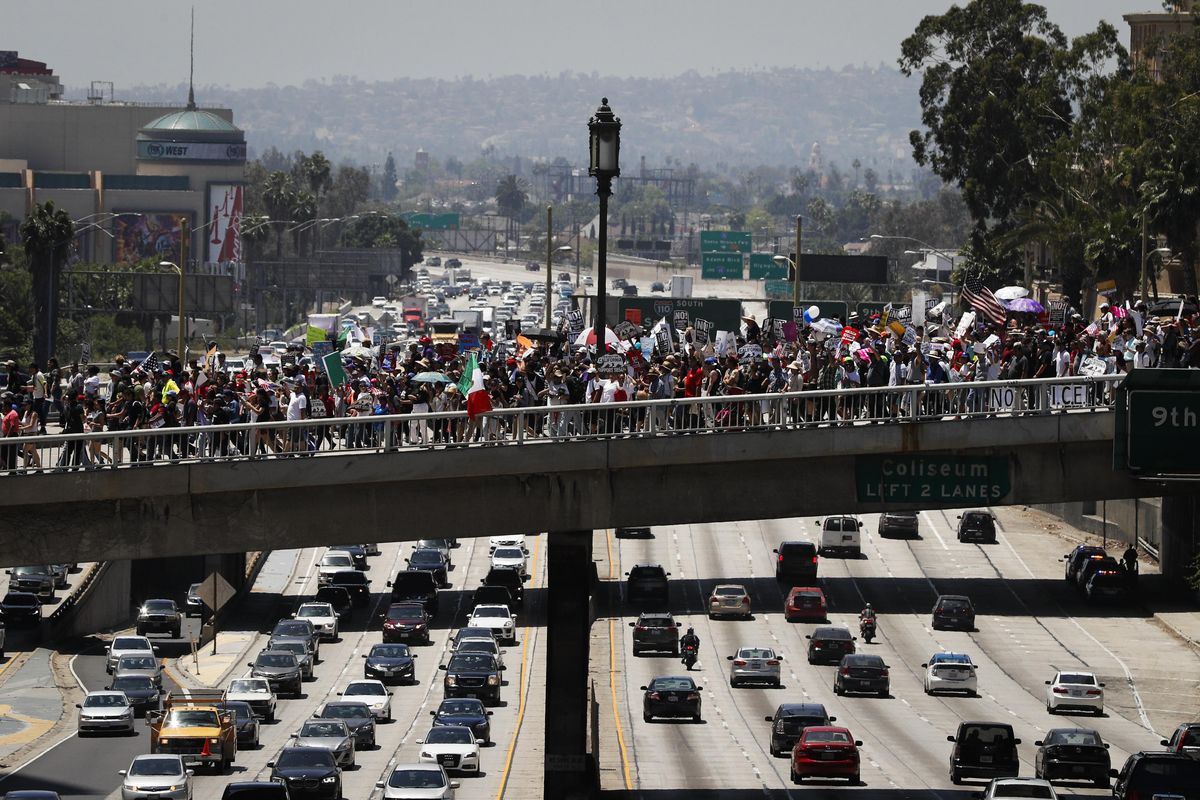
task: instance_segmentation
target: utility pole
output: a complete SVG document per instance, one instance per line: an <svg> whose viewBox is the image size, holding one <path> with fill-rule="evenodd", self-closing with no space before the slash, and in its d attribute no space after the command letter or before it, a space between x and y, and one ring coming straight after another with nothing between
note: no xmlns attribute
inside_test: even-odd
<svg viewBox="0 0 1200 800"><path fill-rule="evenodd" d="M793 263L794 274L793 289L793 303L795 309L801 306L801 300L800 279L801 281L800 269L802 254L801 248L802 240L802 216L796 215L796 228L795 257Z"/></svg>
<svg viewBox="0 0 1200 800"><path fill-rule="evenodd" d="M547 225L546 244L546 295L545 318L545 327L549 329L551 321L551 308L550 301L552 286L552 256L553 240L552 233L553 229L552 216L552 206L547 203L546 212Z"/></svg>
<svg viewBox="0 0 1200 800"><path fill-rule="evenodd" d="M179 320L177 357L181 363L185 363L185 336L186 330L185 311L185 291L187 268L189 255L190 233L189 217L183 216L181 226L181 246L179 270L179 286L178 309Z"/></svg>

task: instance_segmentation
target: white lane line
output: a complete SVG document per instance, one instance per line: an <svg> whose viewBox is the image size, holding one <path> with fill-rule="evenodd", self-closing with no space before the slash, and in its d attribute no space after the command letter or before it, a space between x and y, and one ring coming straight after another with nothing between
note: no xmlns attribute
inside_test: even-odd
<svg viewBox="0 0 1200 800"><path fill-rule="evenodd" d="M948 551L950 549L944 540L938 532L936 525L933 524L932 517L928 516L929 512L925 511L920 512L926 515L930 522L929 528L934 534L943 549Z"/></svg>

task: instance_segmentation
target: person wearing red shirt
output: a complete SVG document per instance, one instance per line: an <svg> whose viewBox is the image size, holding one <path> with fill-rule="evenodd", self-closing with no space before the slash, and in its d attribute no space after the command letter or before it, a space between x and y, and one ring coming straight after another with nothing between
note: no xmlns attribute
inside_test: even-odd
<svg viewBox="0 0 1200 800"><path fill-rule="evenodd" d="M699 397L701 388L704 378L704 372L703 365L697 357L684 377L684 398L691 398ZM698 406L692 405L688 407L686 428L700 428L700 410Z"/></svg>

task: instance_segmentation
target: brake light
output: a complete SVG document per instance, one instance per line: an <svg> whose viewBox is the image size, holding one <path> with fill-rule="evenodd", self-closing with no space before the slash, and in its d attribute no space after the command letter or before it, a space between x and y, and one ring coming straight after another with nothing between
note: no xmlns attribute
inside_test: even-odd
<svg viewBox="0 0 1200 800"><path fill-rule="evenodd" d="M813 564L817 564L818 562L818 558L815 554L812 558L812 562Z"/></svg>
<svg viewBox="0 0 1200 800"><path fill-rule="evenodd" d="M1102 691L1099 689L1090 689L1085 693L1089 696L1098 696L1102 694Z"/></svg>
<svg viewBox="0 0 1200 800"><path fill-rule="evenodd" d="M1052 688L1053 693L1058 694L1067 694L1068 690L1065 688L1056 686Z"/></svg>
<svg viewBox="0 0 1200 800"><path fill-rule="evenodd" d="M750 603L750 598L748 597L743 597L742 600L742 604L745 605L749 605Z"/></svg>
<svg viewBox="0 0 1200 800"><path fill-rule="evenodd" d="M769 659L766 663L770 666L778 666L780 662L776 659Z"/></svg>
<svg viewBox="0 0 1200 800"><path fill-rule="evenodd" d="M639 625L634 629L637 631L643 631L647 630L647 627L643 625Z"/></svg>
<svg viewBox="0 0 1200 800"><path fill-rule="evenodd" d="M733 663L736 666L742 667L747 665L747 661L743 659L735 659Z"/></svg>
<svg viewBox="0 0 1200 800"><path fill-rule="evenodd" d="M842 667L840 670L840 674L844 676L848 676L850 675L850 671L848 667Z"/></svg>
<svg viewBox="0 0 1200 800"><path fill-rule="evenodd" d="M660 693L655 691L648 694L649 699L653 700L657 700L661 699Z"/></svg>
<svg viewBox="0 0 1200 800"><path fill-rule="evenodd" d="M883 669L881 673L882 677L889 677L889 670L887 669Z"/></svg>
<svg viewBox="0 0 1200 800"><path fill-rule="evenodd" d="M719 605L720 601L717 597L713 597L711 598L710 599L710 604L715 605Z"/></svg>
<svg viewBox="0 0 1200 800"><path fill-rule="evenodd" d="M779 562L783 562L784 561L784 557L783 554L779 554L778 556L778 560Z"/></svg>
<svg viewBox="0 0 1200 800"><path fill-rule="evenodd" d="M699 694L695 692L687 694L687 700L699 700L700 698Z"/></svg>

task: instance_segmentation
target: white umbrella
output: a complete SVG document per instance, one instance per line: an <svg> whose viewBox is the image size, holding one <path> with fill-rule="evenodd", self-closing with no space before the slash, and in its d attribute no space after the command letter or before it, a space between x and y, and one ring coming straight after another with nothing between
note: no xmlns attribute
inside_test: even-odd
<svg viewBox="0 0 1200 800"><path fill-rule="evenodd" d="M827 335L834 335L840 332L843 327L840 323L833 319L829 318L820 318L813 322L812 327L814 330Z"/></svg>
<svg viewBox="0 0 1200 800"><path fill-rule="evenodd" d="M1003 301L1010 301L1028 297L1030 293L1028 289L1020 286L1006 286L994 292L995 297Z"/></svg>
<svg viewBox="0 0 1200 800"><path fill-rule="evenodd" d="M596 338L593 327L588 327L579 335L575 341L576 346L596 345ZM611 328L605 327L605 340L606 344L616 344L622 342Z"/></svg>

